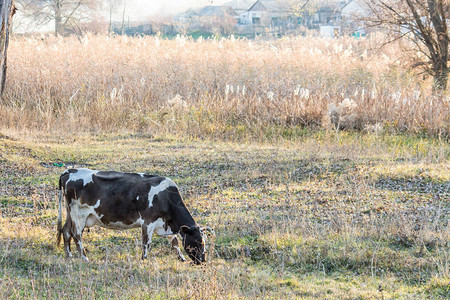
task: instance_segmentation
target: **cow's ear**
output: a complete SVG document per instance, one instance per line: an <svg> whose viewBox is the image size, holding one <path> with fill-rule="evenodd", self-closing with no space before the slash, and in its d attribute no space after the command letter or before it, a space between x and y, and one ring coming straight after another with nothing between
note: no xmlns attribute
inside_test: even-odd
<svg viewBox="0 0 450 300"><path fill-rule="evenodd" d="M181 232L187 234L191 230L189 226L183 225L180 227Z"/></svg>

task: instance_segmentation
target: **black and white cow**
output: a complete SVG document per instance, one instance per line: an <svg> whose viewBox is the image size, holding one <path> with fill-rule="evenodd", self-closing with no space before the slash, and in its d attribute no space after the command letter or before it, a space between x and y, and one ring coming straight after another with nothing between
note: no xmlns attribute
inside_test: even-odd
<svg viewBox="0 0 450 300"><path fill-rule="evenodd" d="M149 250L153 233L168 237L173 248L177 250L179 259L186 261L179 247L177 235L181 236L183 247L193 261L197 264L205 261L205 244L202 232L183 202L176 184L168 178L152 175L106 171L97 171L83 168L81 169L69 169L62 173L59 180L59 187L60 191L57 236L57 242L59 246L62 233L64 241L64 247L67 257L71 257L70 246L71 238L75 241L77 249L83 259L88 260L82 245L82 234L84 229L95 225L112 229L127 229L141 227L142 231L143 252L142 259L146 258ZM65 199L67 215L65 224L62 228L62 195Z"/></svg>

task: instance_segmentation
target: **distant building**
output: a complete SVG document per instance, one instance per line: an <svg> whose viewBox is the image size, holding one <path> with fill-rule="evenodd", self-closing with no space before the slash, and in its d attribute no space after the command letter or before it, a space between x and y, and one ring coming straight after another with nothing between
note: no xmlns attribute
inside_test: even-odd
<svg viewBox="0 0 450 300"><path fill-rule="evenodd" d="M291 14L287 6L278 1L267 1L257 0L245 13L241 15L242 24L267 25L281 23L282 19L290 16Z"/></svg>
<svg viewBox="0 0 450 300"><path fill-rule="evenodd" d="M179 22L184 22L182 23L193 21L191 20L196 20L199 16L200 9L195 9L191 8L186 11L176 16L175 20Z"/></svg>
<svg viewBox="0 0 450 300"><path fill-rule="evenodd" d="M247 12L251 6L255 3L255 0L233 0L231 1L226 3L223 5L233 8L234 10L239 16L243 13Z"/></svg>
<svg viewBox="0 0 450 300"><path fill-rule="evenodd" d="M315 30L320 36L329 37L338 37L344 34L351 34L355 36L361 36L366 34L363 23L357 20L355 16L364 14L366 11L359 0L328 1L314 12L308 11L301 13L295 13L286 1L278 0L232 0L221 6L208 6L198 9L191 9L177 16L176 20L191 28L196 28L201 31L210 29L217 23L221 33L237 33L245 35L262 34L272 35L295 34L301 34L308 30Z"/></svg>
<svg viewBox="0 0 450 300"><path fill-rule="evenodd" d="M229 6L206 6L201 9L198 14L199 16L199 28L201 32L204 32L216 34L230 34L235 32L235 27L238 21L238 14Z"/></svg>
<svg viewBox="0 0 450 300"><path fill-rule="evenodd" d="M317 27L321 25L325 25L330 26L330 25L337 26L340 24L341 20L340 6L341 4L337 2L335 3L329 4L325 6L320 7L314 14L313 17L313 23L312 21L313 26L317 28Z"/></svg>
<svg viewBox="0 0 450 300"><path fill-rule="evenodd" d="M337 25L319 25L319 32L321 37L334 38L336 38L340 36L341 34L341 26Z"/></svg>
<svg viewBox="0 0 450 300"><path fill-rule="evenodd" d="M210 17L214 16L215 17L222 17L231 16L236 18L238 15L235 11L234 9L229 6L205 6L205 7L201 9L198 13L199 16L202 17L206 16Z"/></svg>
<svg viewBox="0 0 450 300"><path fill-rule="evenodd" d="M237 28L238 32L242 34L249 34L262 33L278 35L279 34L284 34L297 28L299 23L299 18L292 13L285 2L270 0L257 0L246 10L241 11L239 14L239 20Z"/></svg>

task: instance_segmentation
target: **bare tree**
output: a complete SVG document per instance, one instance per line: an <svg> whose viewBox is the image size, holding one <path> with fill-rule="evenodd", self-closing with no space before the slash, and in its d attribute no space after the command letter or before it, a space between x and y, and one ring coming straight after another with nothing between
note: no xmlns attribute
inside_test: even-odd
<svg viewBox="0 0 450 300"><path fill-rule="evenodd" d="M64 30L68 28L74 29L80 21L86 20L95 15L96 10L101 7L102 1L98 0L18 0L18 2L21 6L22 13L26 16L33 18L38 25L46 24L54 20L55 35L63 34Z"/></svg>
<svg viewBox="0 0 450 300"><path fill-rule="evenodd" d="M107 0L107 2L109 13L108 33L108 35L112 34L112 30L113 16L114 12L116 11L119 4L120 4L120 0Z"/></svg>
<svg viewBox="0 0 450 300"><path fill-rule="evenodd" d="M109 19L108 34L112 34L114 30L117 30L119 28L113 28L113 23L120 23L120 31L123 36L126 26L126 21L130 19L130 17L137 13L136 12L137 8L134 0L104 0L105 5L109 12Z"/></svg>
<svg viewBox="0 0 450 300"><path fill-rule="evenodd" d="M337 1L333 0L322 1L316 0L283 0L284 5L288 8L289 13L297 17L302 19L302 25L308 27L312 25L313 19L312 17L314 14L321 6L328 5Z"/></svg>
<svg viewBox="0 0 450 300"><path fill-rule="evenodd" d="M413 50L422 53L422 58L417 58L412 66L421 67L424 71L433 76L434 81L433 86L433 91L443 91L447 89L449 70L448 63L450 59L448 49L450 38L449 40L448 22L450 22L450 6L447 0L364 0L367 5L371 15L365 19L369 26L379 27L387 29L391 36L389 42L400 39L405 38L411 41L414 46Z"/></svg>
<svg viewBox="0 0 450 300"><path fill-rule="evenodd" d="M1 83L0 92L0 96L4 95L3 94L6 82L7 58L7 50L9 42L9 33L11 28L12 18L15 12L14 0L1 0L0 3L0 64L1 68L0 73L0 85Z"/></svg>
<svg viewBox="0 0 450 300"><path fill-rule="evenodd" d="M285 6L288 7L289 11L299 16L301 16L303 12L309 9L314 6L316 1L306 0L285 0L283 1L278 1L281 3Z"/></svg>

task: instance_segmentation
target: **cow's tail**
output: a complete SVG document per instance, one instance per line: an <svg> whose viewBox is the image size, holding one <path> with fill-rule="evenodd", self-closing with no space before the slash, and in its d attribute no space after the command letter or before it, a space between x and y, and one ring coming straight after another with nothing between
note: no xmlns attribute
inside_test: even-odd
<svg viewBox="0 0 450 300"><path fill-rule="evenodd" d="M59 247L61 241L62 227L62 186L62 182L60 177L59 182L59 195L58 212L57 231L57 235L56 246Z"/></svg>

